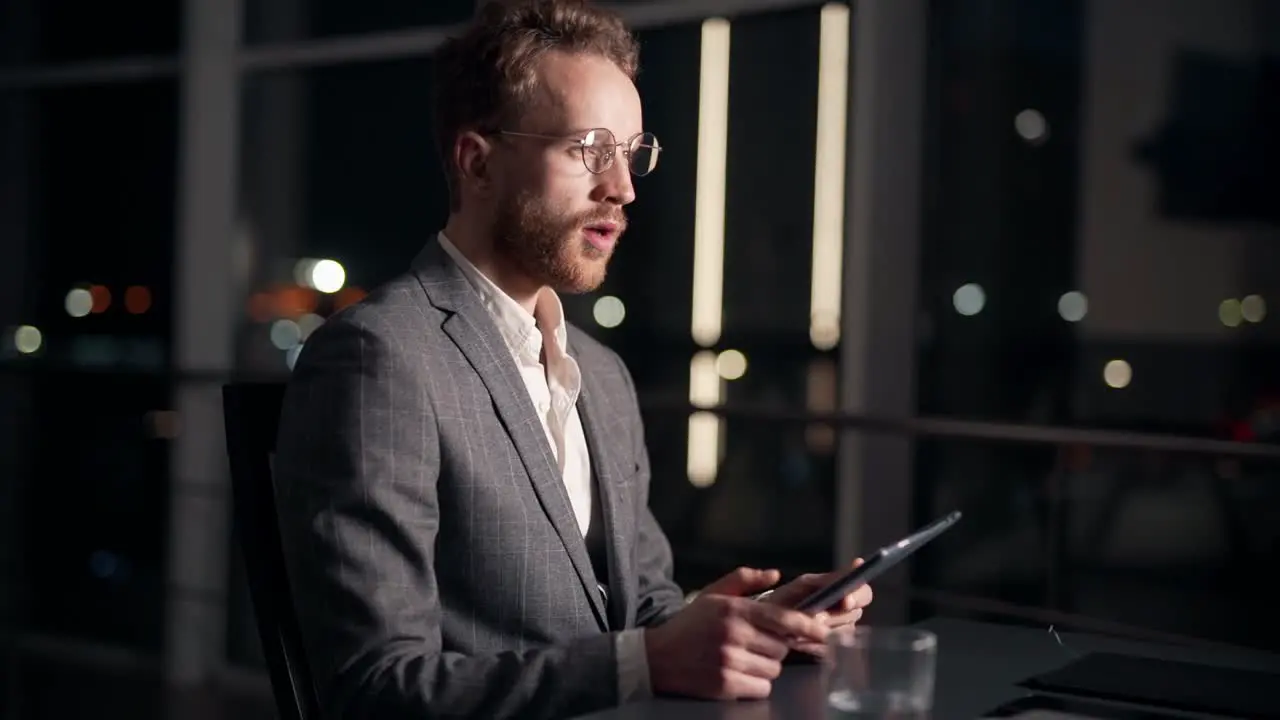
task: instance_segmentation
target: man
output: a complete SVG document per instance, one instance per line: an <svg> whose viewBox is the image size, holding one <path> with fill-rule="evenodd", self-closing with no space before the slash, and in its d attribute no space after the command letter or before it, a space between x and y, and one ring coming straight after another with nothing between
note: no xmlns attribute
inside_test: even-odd
<svg viewBox="0 0 1280 720"><path fill-rule="evenodd" d="M288 389L275 459L283 540L308 658L328 717L427 718L562 718L661 693L721 699L764 697L790 651L817 653L830 627L855 621L871 598L868 589L852 595L828 618L785 609L828 578L808 575L759 600L748 597L778 583L777 571L742 569L708 586L689 604L673 581L670 546L648 508L649 466L633 382L621 358L565 322L558 294L596 289L627 222L622 209L636 197L631 175L651 171L661 147L645 130L635 85L637 45L618 18L577 0L534 0L488 5L465 35L447 44L437 56L437 135L451 194L449 221L404 274L331 319L305 344Z"/></svg>

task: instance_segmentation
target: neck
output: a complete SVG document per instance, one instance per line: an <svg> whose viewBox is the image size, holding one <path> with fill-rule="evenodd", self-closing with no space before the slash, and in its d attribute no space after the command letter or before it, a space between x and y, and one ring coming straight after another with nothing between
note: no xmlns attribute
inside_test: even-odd
<svg viewBox="0 0 1280 720"><path fill-rule="evenodd" d="M452 213L443 231L453 245L485 276L530 313L534 313L537 297L543 286L521 272L497 250L492 231L459 213Z"/></svg>

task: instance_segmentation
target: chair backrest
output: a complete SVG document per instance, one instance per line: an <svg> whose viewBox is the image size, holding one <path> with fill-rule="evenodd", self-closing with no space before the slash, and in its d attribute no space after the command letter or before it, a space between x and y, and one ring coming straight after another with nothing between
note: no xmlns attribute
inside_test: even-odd
<svg viewBox="0 0 1280 720"><path fill-rule="evenodd" d="M224 420L232 482L233 517L244 562L257 626L279 715L282 720L316 720L320 717L319 700L304 653L296 614L287 580L277 515L271 461L276 445L277 426L284 395L284 383L231 383L223 387Z"/></svg>

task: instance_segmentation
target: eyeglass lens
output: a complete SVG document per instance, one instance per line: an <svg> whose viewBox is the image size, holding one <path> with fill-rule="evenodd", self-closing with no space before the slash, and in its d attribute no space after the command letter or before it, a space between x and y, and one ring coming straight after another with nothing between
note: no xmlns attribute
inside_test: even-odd
<svg viewBox="0 0 1280 720"><path fill-rule="evenodd" d="M589 132L583 139L583 159L589 171L593 173L601 173L608 169L613 162L618 143L613 133L606 129L597 129ZM653 133L644 132L631 139L624 151L632 173L638 176L646 175L656 167L660 150L658 142Z"/></svg>

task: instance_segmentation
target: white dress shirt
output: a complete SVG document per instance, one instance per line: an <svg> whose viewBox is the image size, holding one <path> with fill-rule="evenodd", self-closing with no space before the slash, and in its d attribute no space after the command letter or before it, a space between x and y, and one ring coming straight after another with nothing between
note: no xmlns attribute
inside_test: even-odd
<svg viewBox="0 0 1280 720"><path fill-rule="evenodd" d="M440 232L438 238L440 245L455 262L478 293L483 304L492 316L518 367L559 467L581 533L585 539L589 529L592 507L592 478L590 454L576 403L581 390L581 373L576 360L567 354L567 333L561 300L551 288L545 288L539 293L533 313L529 312L481 272ZM651 694L649 672L641 629L620 632L617 637L620 700L624 702Z"/></svg>

